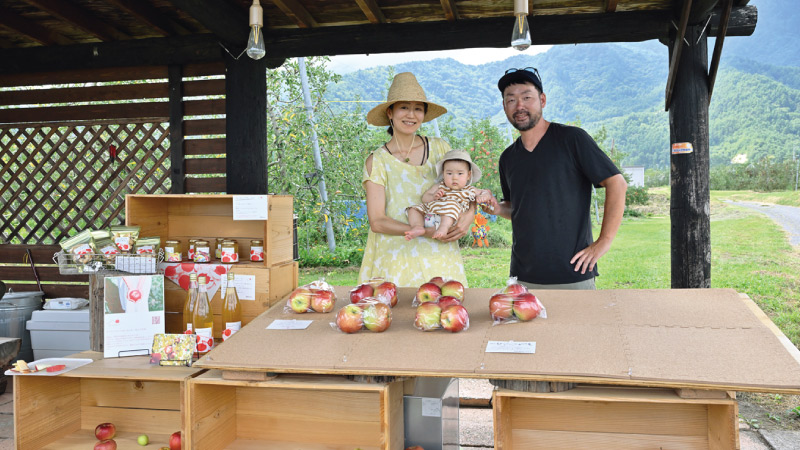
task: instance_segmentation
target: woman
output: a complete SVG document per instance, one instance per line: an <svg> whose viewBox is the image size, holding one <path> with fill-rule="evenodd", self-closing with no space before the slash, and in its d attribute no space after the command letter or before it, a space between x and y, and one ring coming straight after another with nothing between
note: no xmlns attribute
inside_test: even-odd
<svg viewBox="0 0 800 450"><path fill-rule="evenodd" d="M368 124L387 127L391 139L367 157L362 180L366 193L367 212L370 224L370 229L358 281L364 282L374 277L382 277L392 281L399 286L416 287L436 276L461 281L466 287L466 278L457 240L469 231L475 212L474 203L442 240L431 239L436 228L427 228L424 236L410 241L405 240L405 232L410 230L406 210L408 206L420 203L422 194L432 186L436 179L436 162L450 150L450 145L440 138L429 138L416 134L422 124L447 112L445 108L427 100L423 90L412 73L404 72L395 77L387 95L387 101L373 108L367 115Z"/></svg>

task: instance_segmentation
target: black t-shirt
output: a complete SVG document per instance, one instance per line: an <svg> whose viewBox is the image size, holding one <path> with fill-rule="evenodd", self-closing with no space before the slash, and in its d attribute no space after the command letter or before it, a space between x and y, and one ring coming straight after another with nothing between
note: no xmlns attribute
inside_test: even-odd
<svg viewBox="0 0 800 450"><path fill-rule="evenodd" d="M519 138L501 154L499 169L504 200L510 202L513 236L510 274L523 281L539 284L558 284L579 282L597 276L597 266L584 274L575 271L569 259L593 242L591 227L590 207L592 184L598 187L600 182L621 172L597 145L588 133L579 128L551 122L546 132L532 152L527 151Z"/></svg>

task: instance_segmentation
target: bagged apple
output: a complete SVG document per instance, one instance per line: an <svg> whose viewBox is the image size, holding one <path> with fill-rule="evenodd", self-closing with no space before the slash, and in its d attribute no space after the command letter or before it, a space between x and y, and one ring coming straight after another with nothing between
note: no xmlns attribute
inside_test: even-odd
<svg viewBox="0 0 800 450"><path fill-rule="evenodd" d="M416 328L422 331L431 331L442 329L452 332L458 332L469 328L469 315L467 310L461 303L461 301L451 296L445 296L440 298L435 302L425 302L417 306L414 324Z"/></svg>
<svg viewBox="0 0 800 450"><path fill-rule="evenodd" d="M390 327L392 320L391 306L379 299L374 297L368 297L357 303L352 303L340 309L336 315L335 321L331 323L331 327L339 330L345 333L352 334L364 329L374 332L382 332Z"/></svg>
<svg viewBox="0 0 800 450"><path fill-rule="evenodd" d="M516 277L510 277L505 288L497 292L490 297L489 304L490 315L495 325L525 321L530 321L537 317L547 318L546 310L540 300L523 285L518 283Z"/></svg>
<svg viewBox="0 0 800 450"><path fill-rule="evenodd" d="M330 312L334 309L336 298L334 290L328 283L321 279L299 287L294 290L289 296L284 311L288 313L304 313L309 312L326 313Z"/></svg>

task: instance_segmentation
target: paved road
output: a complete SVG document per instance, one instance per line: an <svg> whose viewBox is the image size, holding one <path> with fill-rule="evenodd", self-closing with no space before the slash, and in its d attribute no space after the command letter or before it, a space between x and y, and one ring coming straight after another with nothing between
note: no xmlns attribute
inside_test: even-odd
<svg viewBox="0 0 800 450"><path fill-rule="evenodd" d="M772 205L753 202L743 202L727 201L728 203L758 211L766 215L777 223L782 226L789 236L790 243L794 246L800 245L800 207L796 207L780 205Z"/></svg>

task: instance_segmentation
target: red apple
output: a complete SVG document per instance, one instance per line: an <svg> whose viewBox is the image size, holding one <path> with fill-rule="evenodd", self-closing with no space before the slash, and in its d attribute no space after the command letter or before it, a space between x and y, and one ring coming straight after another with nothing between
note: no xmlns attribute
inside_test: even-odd
<svg viewBox="0 0 800 450"><path fill-rule="evenodd" d="M362 309L360 306L354 304L350 304L339 310L336 319L336 326L342 331L346 333L354 333L360 330L363 324Z"/></svg>
<svg viewBox="0 0 800 450"><path fill-rule="evenodd" d="M182 435L180 431L176 432L175 432L170 436L169 445L170 450L181 450L181 447Z"/></svg>
<svg viewBox="0 0 800 450"><path fill-rule="evenodd" d="M436 284L432 282L428 282L420 286L416 294L416 298L419 303L434 302L438 300L441 295L441 290Z"/></svg>
<svg viewBox="0 0 800 450"><path fill-rule="evenodd" d="M430 331L441 327L440 323L441 309L437 303L431 302L426 302L417 307L414 325L417 328L424 331Z"/></svg>
<svg viewBox="0 0 800 450"><path fill-rule="evenodd" d="M397 293L397 286L393 282L387 281L382 283L375 288L374 295L375 297L384 298L388 299L391 307L393 307L397 304L398 300Z"/></svg>
<svg viewBox="0 0 800 450"><path fill-rule="evenodd" d="M513 297L508 294L501 293L493 295L490 299L489 304L490 313L493 320L500 320L512 318L513 308Z"/></svg>
<svg viewBox="0 0 800 450"><path fill-rule="evenodd" d="M311 290L303 287L299 287L292 292L289 297L289 305L292 310L296 313L304 313L310 308L312 295Z"/></svg>
<svg viewBox="0 0 800 450"><path fill-rule="evenodd" d="M540 307L534 294L529 293L525 293L514 299L513 308L514 315L522 321L528 321L537 317L540 311Z"/></svg>
<svg viewBox="0 0 800 450"><path fill-rule="evenodd" d="M464 295L464 287L462 283L456 280L451 280L444 283L441 287L441 292L443 296L451 296L463 301Z"/></svg>
<svg viewBox="0 0 800 450"><path fill-rule="evenodd" d="M444 310L446 307L456 305L460 305L462 304L460 300L454 297L450 296L443 296L439 298L438 303L441 309Z"/></svg>
<svg viewBox="0 0 800 450"><path fill-rule="evenodd" d="M437 286L441 288L444 285L445 281L442 277L438 276L436 277L434 277L428 282L436 284Z"/></svg>
<svg viewBox="0 0 800 450"><path fill-rule="evenodd" d="M469 316L466 308L460 305L453 305L442 309L440 320L440 322L443 328L451 332L458 332L463 330L469 326Z"/></svg>
<svg viewBox="0 0 800 450"><path fill-rule="evenodd" d="M311 307L315 312L322 313L327 313L333 310L335 303L334 292L329 290L317 289L311 289Z"/></svg>
<svg viewBox="0 0 800 450"><path fill-rule="evenodd" d="M94 446L94 450L116 450L117 446L116 442L112 439L107 439L96 443Z"/></svg>
<svg viewBox="0 0 800 450"><path fill-rule="evenodd" d="M415 446L411 447L408 447L404 450L424 450L424 448L420 446Z"/></svg>
<svg viewBox="0 0 800 450"><path fill-rule="evenodd" d="M512 296L516 297L529 291L527 289L524 285L515 282L507 285L503 292Z"/></svg>
<svg viewBox="0 0 800 450"><path fill-rule="evenodd" d="M116 434L116 426L112 423L100 423L95 429L95 435L97 439L101 441L106 440L113 439Z"/></svg>
<svg viewBox="0 0 800 450"><path fill-rule="evenodd" d="M364 308L362 317L363 317L364 326L369 330L375 332L383 332L390 327L392 319L391 307L383 303L378 302L367 306Z"/></svg>
<svg viewBox="0 0 800 450"><path fill-rule="evenodd" d="M373 285L364 283L358 286L350 291L350 299L352 303L357 303L365 298L373 296L374 290Z"/></svg>

